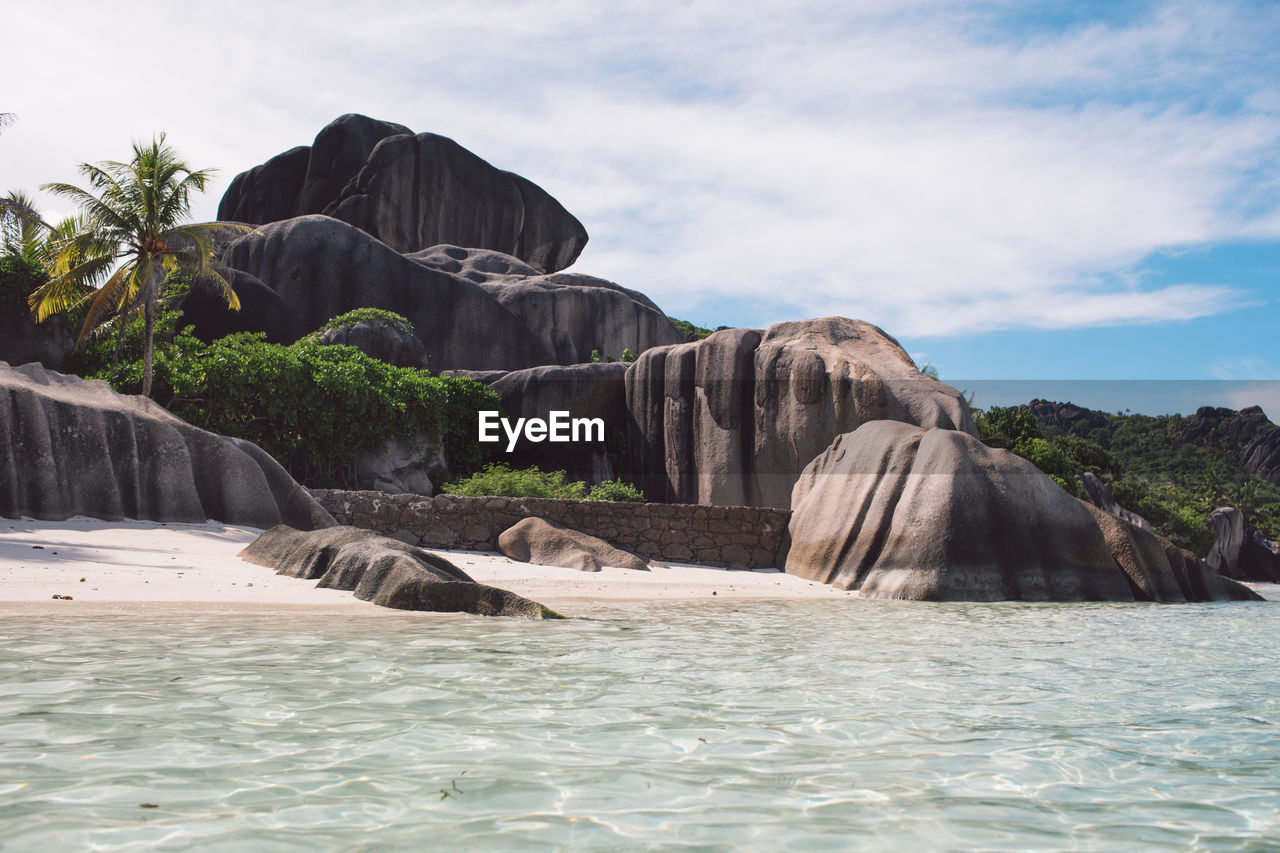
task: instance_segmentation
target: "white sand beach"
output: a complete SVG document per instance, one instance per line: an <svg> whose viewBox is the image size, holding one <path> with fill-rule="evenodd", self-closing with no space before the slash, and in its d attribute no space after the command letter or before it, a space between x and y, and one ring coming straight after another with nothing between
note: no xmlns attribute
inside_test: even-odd
<svg viewBox="0 0 1280 853"><path fill-rule="evenodd" d="M260 530L211 522L203 524L165 524L147 521L108 522L84 517L61 521L0 519L0 612L118 612L168 610L283 611L322 611L376 615L401 613L356 599L350 592L316 588L314 582L277 575L271 569L244 562L236 554L259 535ZM849 597L849 593L774 571L737 571L678 564L648 572L610 568L594 573L515 562L501 554L427 549L450 560L477 581L510 590L572 616L588 613L592 604L631 601L764 600Z"/></svg>

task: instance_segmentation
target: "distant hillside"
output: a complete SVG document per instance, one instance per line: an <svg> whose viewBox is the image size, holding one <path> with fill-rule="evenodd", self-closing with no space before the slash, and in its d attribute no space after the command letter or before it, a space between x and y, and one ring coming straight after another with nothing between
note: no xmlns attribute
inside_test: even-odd
<svg viewBox="0 0 1280 853"><path fill-rule="evenodd" d="M1203 407L1190 417L1178 415L1155 416L1112 414L1063 403L1035 399L1027 407L1047 440L1084 441L1097 445L1109 454L1113 463L1100 473L1119 503L1147 517L1160 533L1203 554L1211 540L1207 530L1208 516L1217 506L1235 506L1269 538L1280 538L1280 427L1269 421L1260 407L1239 410Z"/></svg>

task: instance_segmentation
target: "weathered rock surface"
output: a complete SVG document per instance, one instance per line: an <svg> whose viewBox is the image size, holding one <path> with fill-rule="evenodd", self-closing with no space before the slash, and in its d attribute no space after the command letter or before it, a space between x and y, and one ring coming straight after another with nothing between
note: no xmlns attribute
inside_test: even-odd
<svg viewBox="0 0 1280 853"><path fill-rule="evenodd" d="M715 505L790 506L792 488L803 468L838 436L870 421L887 419L978 434L958 390L922 375L898 342L870 324L841 317L777 324L765 332L737 328L719 331L702 341L649 349L626 373L629 451L632 477L650 499Z"/></svg>
<svg viewBox="0 0 1280 853"><path fill-rule="evenodd" d="M412 439L392 439L378 451L364 451L358 457L356 463L356 480L362 487L390 494L432 495L436 483L443 483L449 475L448 463L439 437L420 433Z"/></svg>
<svg viewBox="0 0 1280 853"><path fill-rule="evenodd" d="M1257 598L1249 589L1223 578L1198 559L1150 533L1070 496L1030 463L1009 452L986 447L971 436L957 430L927 429L883 419L841 436L806 468L795 489L787 572L860 592L864 597L928 600L1111 600L1194 601Z"/></svg>
<svg viewBox="0 0 1280 853"><path fill-rule="evenodd" d="M210 519L265 528L282 522L306 529L333 526L333 518L264 451L252 443L207 432L182 421L145 397L119 395L104 382L63 375L32 364L16 368L0 362L0 469L0 516L59 519L82 515L111 520L131 518L173 522L201 522Z"/></svg>
<svg viewBox="0 0 1280 853"><path fill-rule="evenodd" d="M1225 577L1241 580L1280 583L1280 544L1268 539L1244 519L1243 514L1233 507L1221 507L1212 512L1209 523L1215 539L1206 559L1207 564Z"/></svg>
<svg viewBox="0 0 1280 853"><path fill-rule="evenodd" d="M477 583L449 561L374 532L351 527L335 527L306 533L281 524L266 531L239 554L245 561L275 569L278 574L318 581L317 587L352 591L356 597L385 607L408 610L473 613L491 616L510 616L533 619L559 618L558 614L537 603L501 589Z"/></svg>
<svg viewBox="0 0 1280 853"><path fill-rule="evenodd" d="M522 519L499 536L498 545L502 553L517 561L596 572L605 566L648 571L649 565L647 561L635 554L616 548L604 540L537 517Z"/></svg>
<svg viewBox="0 0 1280 853"><path fill-rule="evenodd" d="M501 304L526 323L536 336L552 345L556 365L588 363L594 350L602 359L621 358L625 349L637 355L650 348L682 342L682 337L655 303L642 293L596 277L566 273L543 275L517 258L497 252L443 245L406 256L430 268L461 276L480 285Z"/></svg>
<svg viewBox="0 0 1280 853"><path fill-rule="evenodd" d="M614 439L626 424L625 387L624 378L628 365L621 363L590 363L568 366L544 366L506 373L489 384L500 395L507 419L526 418L549 419L552 411L568 412L571 418L601 419L604 426L602 440L561 443L520 441L513 452L507 454L505 435L497 450L497 458L515 468L536 466L549 471L564 470L568 480L583 480L593 484L615 479L618 448Z"/></svg>
<svg viewBox="0 0 1280 853"><path fill-rule="evenodd" d="M362 231L328 216L303 216L263 226L258 233L242 237L228 248L222 260L229 266L246 273L266 285L280 300L262 300L274 312L280 304L293 319L299 336L319 329L334 317L360 307L378 307L407 317L426 353L432 371L454 368L512 370L556 361L551 347L474 282L415 263ZM240 312L245 323L259 322L247 302Z"/></svg>
<svg viewBox="0 0 1280 853"><path fill-rule="evenodd" d="M1106 486L1097 476L1090 472L1082 472L1078 475L1087 499L1090 503L1104 512L1122 519L1152 533L1153 529L1148 521L1140 515L1119 505L1110 491Z"/></svg>
<svg viewBox="0 0 1280 853"><path fill-rule="evenodd" d="M324 213L352 224L401 252L412 252L443 243L491 249L513 255L545 272L566 268L577 258L588 240L583 225L544 190L519 175L497 169L452 140L430 133L414 134L406 127L349 113L322 129L311 147L294 148L234 178L219 206L219 218L263 224L302 215Z"/></svg>
<svg viewBox="0 0 1280 853"><path fill-rule="evenodd" d="M0 361L16 365L37 362L52 370L60 369L74 350L76 343L74 335L61 315L56 315L39 324L32 315L24 311L12 313L0 310Z"/></svg>

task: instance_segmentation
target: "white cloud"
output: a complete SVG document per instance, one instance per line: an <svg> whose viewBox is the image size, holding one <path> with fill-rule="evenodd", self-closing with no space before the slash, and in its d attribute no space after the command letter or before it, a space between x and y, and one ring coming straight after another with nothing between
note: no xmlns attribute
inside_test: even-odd
<svg viewBox="0 0 1280 853"><path fill-rule="evenodd" d="M74 162L123 156L128 138L164 128L194 165L221 164L230 175L311 137L338 113L358 111L453 137L489 160L541 183L584 221L593 239L576 268L644 290L668 310L708 321L731 299L756 323L829 313L863 317L905 336L1018 326L1053 328L1167 321L1231 310L1251 298L1225 285L1149 286L1135 265L1152 251L1243 237L1280 238L1279 182L1280 98L1270 48L1280 31L1276 11L1252 6L1169 4L1127 23L1023 31L1007 28L987 5L952 2L602 4L571 0L528 4L491 1L426 5L302 3L204 5L178 17L163 4L41 4L19 10L16 67L40 67L44 77L26 79L12 106L21 121L0 137L0 188L71 179ZM157 50L107 54L107 46L125 39L138 18L163 22ZM38 34L57 23L60 59L49 62ZM75 99L87 79L111 97ZM196 37L175 40L184 23ZM199 211L212 217L216 198Z"/></svg>

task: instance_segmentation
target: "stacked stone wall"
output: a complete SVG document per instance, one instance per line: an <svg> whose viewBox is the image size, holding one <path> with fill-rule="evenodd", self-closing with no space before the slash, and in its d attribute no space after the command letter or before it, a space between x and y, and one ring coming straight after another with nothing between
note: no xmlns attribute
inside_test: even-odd
<svg viewBox="0 0 1280 853"><path fill-rule="evenodd" d="M497 551L497 538L507 528L526 517L540 517L605 540L647 558L734 568L761 568L782 566L790 511L761 507L722 507L691 505L558 500L535 498L394 495L373 491L311 490L315 498L341 523L374 530L421 547Z"/></svg>

